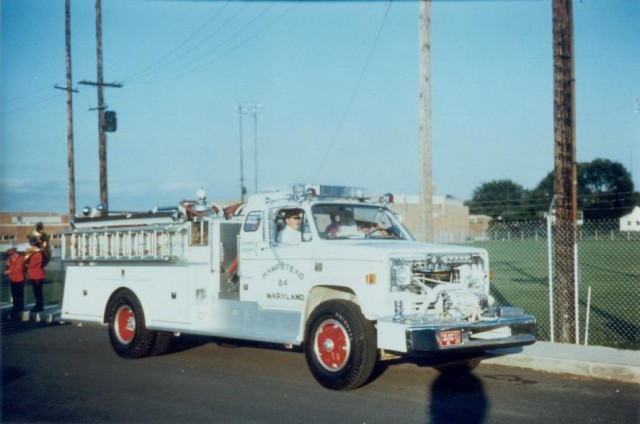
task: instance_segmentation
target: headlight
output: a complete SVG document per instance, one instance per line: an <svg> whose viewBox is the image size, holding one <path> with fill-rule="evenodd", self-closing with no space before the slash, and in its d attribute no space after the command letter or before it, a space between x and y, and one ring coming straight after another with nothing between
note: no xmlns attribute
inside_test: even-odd
<svg viewBox="0 0 640 424"><path fill-rule="evenodd" d="M411 284L412 276L412 271L409 265L401 263L392 263L391 270L391 282L392 290L401 290L407 287Z"/></svg>

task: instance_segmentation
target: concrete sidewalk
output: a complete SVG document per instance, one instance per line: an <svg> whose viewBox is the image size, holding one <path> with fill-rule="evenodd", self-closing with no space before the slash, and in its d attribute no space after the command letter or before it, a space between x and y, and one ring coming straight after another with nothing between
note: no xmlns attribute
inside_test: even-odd
<svg viewBox="0 0 640 424"><path fill-rule="evenodd" d="M485 363L532 369L555 373L568 374L587 377L607 379L640 384L640 351L628 350L622 350L606 347L544 342L537 342L532 345L519 348L498 349L490 351L487 358L481 362Z"/></svg>
<svg viewBox="0 0 640 424"><path fill-rule="evenodd" d="M0 313L1 321L5 322L9 320L13 321L36 322L44 321L50 323L55 322L60 320L61 310L59 305L46 305L41 312L31 312L31 308L33 308L34 304L25 305L25 309L21 312L17 314L11 314L12 305L8 304L2 304L0 307Z"/></svg>
<svg viewBox="0 0 640 424"><path fill-rule="evenodd" d="M543 342L537 342L532 345L518 348L495 349L488 352L486 358L482 360L483 363L531 369L555 373L605 379L640 384L640 351L628 350L622 350L606 347ZM54 322L60 319L60 305L48 305L45 310L37 314L27 311L19 318L28 321L37 321ZM1 316L3 321L7 320L12 305L0 305Z"/></svg>

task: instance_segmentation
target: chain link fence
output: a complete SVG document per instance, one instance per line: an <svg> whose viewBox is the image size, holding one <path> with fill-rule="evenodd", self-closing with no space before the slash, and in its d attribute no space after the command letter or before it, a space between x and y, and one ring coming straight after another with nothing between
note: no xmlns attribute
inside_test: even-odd
<svg viewBox="0 0 640 424"><path fill-rule="evenodd" d="M576 248L577 302L575 325L577 336L575 341L585 344L640 350L640 232L620 231L618 221L581 222L578 227ZM555 264L553 257L555 248L553 239L549 242L546 221L528 222L494 223L484 233L474 234L470 244L488 249L491 269L494 274L492 293L498 304L521 307L536 316L538 325L538 340L551 341L550 286L554 284ZM552 239L555 228L550 226ZM576 309L572 301L571 308Z"/></svg>

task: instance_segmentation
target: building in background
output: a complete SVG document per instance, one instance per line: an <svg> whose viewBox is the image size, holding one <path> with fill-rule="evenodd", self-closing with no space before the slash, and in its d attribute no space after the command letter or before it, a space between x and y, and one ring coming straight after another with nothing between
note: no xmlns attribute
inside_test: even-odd
<svg viewBox="0 0 640 424"><path fill-rule="evenodd" d="M447 195L433 195L433 210L432 208L434 228L433 233L435 243L456 243L468 241L471 237L469 216L469 207L465 206L463 200ZM420 223L419 214L419 195L401 195L394 195L394 204L390 206L393 211L401 215L405 226L414 234L418 233Z"/></svg>
<svg viewBox="0 0 640 424"><path fill-rule="evenodd" d="M632 212L619 218L620 231L631 231L640 232L640 206L635 206Z"/></svg>
<svg viewBox="0 0 640 424"><path fill-rule="evenodd" d="M19 251L23 251L29 246L27 238L35 225L39 222L43 222L45 232L49 234L51 238L50 241L54 256L60 246L60 238L56 233L69 229L69 216L48 212L32 212L28 213L10 212L0 212L0 252L4 253L9 247L16 247Z"/></svg>
<svg viewBox="0 0 640 424"><path fill-rule="evenodd" d="M493 218L487 215L469 215L469 223L470 239L476 241L480 241L488 239L488 235L490 224Z"/></svg>

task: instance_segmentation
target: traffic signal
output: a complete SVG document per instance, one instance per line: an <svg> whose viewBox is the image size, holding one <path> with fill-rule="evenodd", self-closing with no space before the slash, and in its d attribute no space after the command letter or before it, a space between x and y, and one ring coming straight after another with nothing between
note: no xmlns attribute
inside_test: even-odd
<svg viewBox="0 0 640 424"><path fill-rule="evenodd" d="M117 119L116 112L114 111L105 111L104 114L104 125L103 130L106 132L115 132L117 129Z"/></svg>

